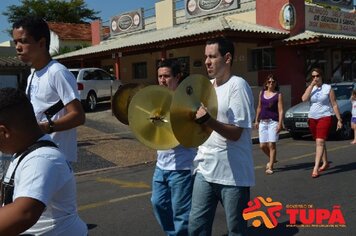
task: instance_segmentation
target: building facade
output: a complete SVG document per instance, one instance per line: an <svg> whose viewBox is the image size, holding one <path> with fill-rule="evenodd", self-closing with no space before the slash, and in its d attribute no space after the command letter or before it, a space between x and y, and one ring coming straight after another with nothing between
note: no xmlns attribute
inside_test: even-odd
<svg viewBox="0 0 356 236"><path fill-rule="evenodd" d="M320 5L317 0L311 0L307 2L299 0L274 0L272 5L270 0L188 0L182 1L164 0L156 3L154 17L144 18L144 10L140 9L113 17L110 22L111 32L110 38L93 46L54 57L69 67L100 67L112 72L124 83L133 83L156 84L156 68L158 61L164 58L175 58L181 61L186 74L201 74L206 75L204 49L206 40L219 36L224 36L233 40L236 50L233 67L233 73L244 77L253 88L256 98L266 76L270 73L275 74L285 95L286 108L300 102L300 98L305 88L310 70L317 66L322 67L325 71L327 82L347 81L356 79L356 17L349 5L328 4ZM183 4L182 8L178 9L178 4Z"/></svg>

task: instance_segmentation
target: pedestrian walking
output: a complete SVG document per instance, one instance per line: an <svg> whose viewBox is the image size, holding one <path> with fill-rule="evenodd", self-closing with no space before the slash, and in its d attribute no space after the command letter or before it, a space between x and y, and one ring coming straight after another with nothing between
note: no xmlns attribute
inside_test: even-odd
<svg viewBox="0 0 356 236"><path fill-rule="evenodd" d="M207 41L205 48L205 63L207 71L217 95L218 105L217 119L210 117L209 112L203 103L196 113L197 122L214 130L207 140L198 147L198 153L194 160L195 168L195 176L192 199L192 207L189 220L189 235L211 235L213 222L217 205L220 201L224 208L229 235L247 235L247 222L243 218L242 213L250 199L250 187L255 184L254 167L252 155L252 147L251 132L255 114L252 90L246 81L241 77L233 75L231 70L234 56L234 47L233 42L225 38L218 38Z"/></svg>
<svg viewBox="0 0 356 236"><path fill-rule="evenodd" d="M48 25L43 19L33 16L26 16L14 22L12 34L17 54L20 60L27 63L31 63L34 70L28 78L26 92L34 108L36 118L43 132L48 133L63 152L71 163L77 161L77 138L76 127L85 123L85 114L80 101L75 77L65 66L52 59L49 53L50 39L50 33Z"/></svg>
<svg viewBox="0 0 356 236"><path fill-rule="evenodd" d="M309 101L311 105L308 115L308 124L312 135L315 140L316 149L315 156L315 162L311 177L315 178L319 177L320 172L324 171L329 168L326 145L326 140L328 136L332 123L332 115L336 114L337 122L337 129L340 129L342 126L342 121L337 103L336 101L335 94L330 84L324 84L324 75L322 69L318 68L311 69L311 82L307 88L302 96L302 102Z"/></svg>
<svg viewBox="0 0 356 236"><path fill-rule="evenodd" d="M277 153L276 142L278 141L279 133L283 128L283 98L282 94L279 90L278 82L273 74L269 74L266 79L263 85L263 90L259 93L259 97L258 104L256 111L255 126L259 132L259 141L261 150L265 153L268 158L268 164L267 162L266 167L265 174L272 174L274 173L273 169L274 165L277 161L276 157Z"/></svg>
<svg viewBox="0 0 356 236"><path fill-rule="evenodd" d="M193 166L193 160L196 154L196 148L186 148L180 145L168 150L157 150L157 162L152 181L152 193L151 200L155 217L166 235L173 236L181 236L188 235L188 220L191 207L191 201L193 182L192 170ZM158 81L159 85L164 86L173 91L177 88L182 79L181 67L178 61L167 59L160 62L158 68Z"/></svg>

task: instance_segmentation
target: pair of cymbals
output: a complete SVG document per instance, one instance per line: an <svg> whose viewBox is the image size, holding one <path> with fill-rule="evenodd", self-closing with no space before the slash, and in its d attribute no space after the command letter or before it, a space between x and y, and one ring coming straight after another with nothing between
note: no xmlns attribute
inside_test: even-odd
<svg viewBox="0 0 356 236"><path fill-rule="evenodd" d="M202 103L206 107L211 117L216 119L217 115L217 98L215 90L208 78L198 74L196 75L191 75L181 82L174 94L170 110L171 116L172 129L175 136L179 143L186 147L196 147L205 142L210 135L212 130L205 125L201 125L195 122L195 116L196 112Z"/></svg>
<svg viewBox="0 0 356 236"><path fill-rule="evenodd" d="M207 107L211 117L216 118L217 114L217 99L215 91L209 79L201 75L190 75L182 82L174 92L163 86L155 85L148 86L138 91L133 97L129 105L128 112L128 121L130 127L138 140L147 146L154 149L169 149L181 144L186 147L196 147L203 143L210 135L212 131L206 126L195 123L195 113L202 103Z"/></svg>
<svg viewBox="0 0 356 236"><path fill-rule="evenodd" d="M133 97L138 91L146 86L147 85L133 83L129 83L121 86L120 87L115 93L112 99L112 111L115 116L118 120L124 124L128 125L129 124L128 115L128 108L131 101Z"/></svg>
<svg viewBox="0 0 356 236"><path fill-rule="evenodd" d="M154 149L169 149L178 145L179 143L173 134L171 126L170 115L170 107L171 105L173 92L165 87L157 85L150 85L136 93L129 106L128 113L129 126L139 141L145 145Z"/></svg>

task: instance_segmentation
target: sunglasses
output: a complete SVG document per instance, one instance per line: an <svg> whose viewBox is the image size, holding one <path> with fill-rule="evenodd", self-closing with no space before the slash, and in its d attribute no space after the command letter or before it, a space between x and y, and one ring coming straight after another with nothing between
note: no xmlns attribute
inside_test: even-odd
<svg viewBox="0 0 356 236"><path fill-rule="evenodd" d="M319 78L320 77L319 73L318 75L313 75L310 77L315 78Z"/></svg>
<svg viewBox="0 0 356 236"><path fill-rule="evenodd" d="M277 81L267 81L268 84L275 83Z"/></svg>

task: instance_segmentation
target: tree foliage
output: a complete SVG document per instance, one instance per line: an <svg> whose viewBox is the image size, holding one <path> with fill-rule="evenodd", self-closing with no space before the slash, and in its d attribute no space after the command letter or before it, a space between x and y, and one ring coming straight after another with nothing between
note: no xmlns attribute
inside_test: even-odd
<svg viewBox="0 0 356 236"><path fill-rule="evenodd" d="M99 19L96 15L100 13L99 11L95 11L87 8L87 5L84 0L71 0L67 1L63 0L22 0L21 3L23 5L12 5L8 6L6 11L1 13L8 18L8 22L12 24L21 17L29 15L35 15L44 19L47 21L57 22L74 23L88 23L89 21Z"/></svg>

